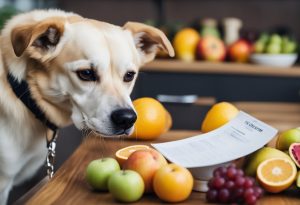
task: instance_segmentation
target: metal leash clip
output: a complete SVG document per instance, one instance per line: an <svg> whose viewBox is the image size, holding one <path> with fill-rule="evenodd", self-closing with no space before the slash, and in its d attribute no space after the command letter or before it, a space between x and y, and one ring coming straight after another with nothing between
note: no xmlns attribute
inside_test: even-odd
<svg viewBox="0 0 300 205"><path fill-rule="evenodd" d="M53 176L54 174L54 168L55 154L56 144L57 132L54 132L53 135L52 139L49 141L47 146L48 150L46 161L46 164L47 174L50 180Z"/></svg>

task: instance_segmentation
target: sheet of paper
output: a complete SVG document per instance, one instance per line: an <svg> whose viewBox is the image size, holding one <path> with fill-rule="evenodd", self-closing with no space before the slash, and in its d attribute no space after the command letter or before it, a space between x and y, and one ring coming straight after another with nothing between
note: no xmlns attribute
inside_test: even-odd
<svg viewBox="0 0 300 205"><path fill-rule="evenodd" d="M154 144L151 145L160 152L169 160L174 163L176 163L188 168L209 166L227 162L234 160L249 154L264 146L266 144L276 135L278 131L272 127L264 123L244 112L240 111L236 118L235 118L225 125L211 132L180 140L169 142Z"/></svg>

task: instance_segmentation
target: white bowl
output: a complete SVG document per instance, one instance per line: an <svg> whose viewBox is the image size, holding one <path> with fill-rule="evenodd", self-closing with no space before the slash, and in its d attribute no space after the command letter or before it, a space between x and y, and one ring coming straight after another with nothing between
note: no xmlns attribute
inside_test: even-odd
<svg viewBox="0 0 300 205"><path fill-rule="evenodd" d="M264 65L272 67L281 68L286 68L290 67L296 62L298 55L296 54L252 54L250 57L251 62L255 63L256 64Z"/></svg>

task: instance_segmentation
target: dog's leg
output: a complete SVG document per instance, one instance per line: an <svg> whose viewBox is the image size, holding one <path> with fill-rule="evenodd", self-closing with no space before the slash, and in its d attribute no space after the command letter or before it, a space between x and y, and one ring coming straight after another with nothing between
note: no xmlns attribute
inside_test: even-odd
<svg viewBox="0 0 300 205"><path fill-rule="evenodd" d="M13 185L13 178L12 178L5 176L1 176L0 174L0 205L6 205L7 203L8 198L9 194L10 191Z"/></svg>

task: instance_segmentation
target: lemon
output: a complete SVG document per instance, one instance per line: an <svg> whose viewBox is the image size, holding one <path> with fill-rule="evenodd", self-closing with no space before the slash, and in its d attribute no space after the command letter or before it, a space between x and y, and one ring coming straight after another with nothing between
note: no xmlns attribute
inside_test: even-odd
<svg viewBox="0 0 300 205"><path fill-rule="evenodd" d="M204 133L208 132L220 127L228 122L232 119L237 115L239 111L235 106L230 103L226 102L222 102L215 104L208 112L205 117L202 124L201 131Z"/></svg>

